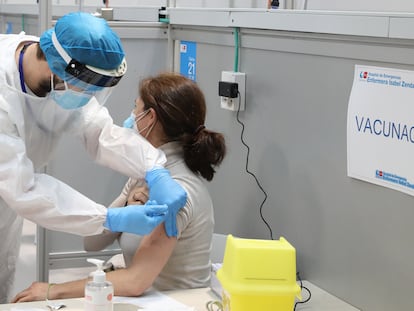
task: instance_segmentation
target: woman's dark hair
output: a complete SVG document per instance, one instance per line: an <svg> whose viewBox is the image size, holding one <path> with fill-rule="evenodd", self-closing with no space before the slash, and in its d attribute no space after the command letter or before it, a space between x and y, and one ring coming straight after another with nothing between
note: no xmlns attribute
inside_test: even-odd
<svg viewBox="0 0 414 311"><path fill-rule="evenodd" d="M171 141L177 141L181 143L183 149L185 162L189 169L195 173L200 175L208 181L212 181L215 171L215 167L221 163L225 155L226 151L224 136L220 133L206 129L204 124L206 115L206 105L204 96L202 92L195 82L177 73L163 73L154 77L150 77L141 81L139 91L141 100L143 101L145 110L150 108L154 109L167 137Z"/></svg>

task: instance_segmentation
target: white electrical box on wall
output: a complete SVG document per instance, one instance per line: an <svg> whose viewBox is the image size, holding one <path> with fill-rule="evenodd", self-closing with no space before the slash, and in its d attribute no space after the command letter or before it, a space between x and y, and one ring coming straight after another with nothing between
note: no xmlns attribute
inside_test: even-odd
<svg viewBox="0 0 414 311"><path fill-rule="evenodd" d="M246 74L241 72L226 71L222 71L221 81L226 82L237 83L238 87L238 96L234 98L220 96L220 102L221 108L234 111L239 111L237 110L244 111L245 109L245 104ZM240 105L240 110L239 108Z"/></svg>

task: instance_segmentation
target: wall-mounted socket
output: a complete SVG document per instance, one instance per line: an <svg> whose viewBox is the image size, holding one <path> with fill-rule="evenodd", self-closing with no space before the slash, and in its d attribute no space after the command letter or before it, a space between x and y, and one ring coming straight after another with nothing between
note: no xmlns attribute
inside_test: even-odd
<svg viewBox="0 0 414 311"><path fill-rule="evenodd" d="M229 110L235 111L239 110L239 104L240 106L240 111L243 111L245 108L245 104L246 74L241 72L226 71L222 71L221 81L234 83L238 83L238 96L234 98L220 96L220 102L221 108Z"/></svg>

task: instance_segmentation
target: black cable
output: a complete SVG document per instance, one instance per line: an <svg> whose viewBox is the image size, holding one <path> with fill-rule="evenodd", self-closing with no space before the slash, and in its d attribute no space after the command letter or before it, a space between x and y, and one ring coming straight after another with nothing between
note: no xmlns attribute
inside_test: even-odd
<svg viewBox="0 0 414 311"><path fill-rule="evenodd" d="M267 199L267 194L266 192L261 185L254 173L250 172L248 168L250 149L250 148L245 142L243 137L245 128L244 124L239 118L240 109L241 103L241 97L240 92L238 92L239 102L236 117L237 122L241 125L242 129L241 134L241 141L243 145L247 148L246 163L245 169L247 173L251 175L255 180L258 186L265 196L265 198L264 199L260 205L260 214L261 218L268 228L269 230L271 239L273 240L273 234L272 230L270 226L265 219L263 215L262 211L264 204ZM300 284L301 292L304 288L308 293L308 298L304 300L300 301L297 301L294 306L294 311L295 311L298 304L303 304L308 302L311 298L311 292L308 288L304 286L299 274L299 272L297 272L297 279L299 280Z"/></svg>
<svg viewBox="0 0 414 311"><path fill-rule="evenodd" d="M246 163L245 169L247 173L251 175L255 180L258 186L265 196L265 197L261 204L259 209L260 215L261 218L269 230L270 232L270 237L272 241L273 239L273 233L271 228L267 221L265 219L263 215L262 211L264 204L267 199L267 194L266 192L261 185L254 173L250 172L248 168L250 150L249 146L245 143L243 136L245 127L243 123L240 121L239 117L241 102L241 95L239 91L238 94L239 102L236 117L237 122L242 126L241 137L241 141L243 145L247 148Z"/></svg>
<svg viewBox="0 0 414 311"><path fill-rule="evenodd" d="M297 272L297 279L299 280L300 284L301 291L303 289L307 291L309 296L308 297L307 299L301 301L297 301L294 306L294 311L295 311L298 304L303 304L308 302L311 298L311 292L308 288L304 286L300 277L299 272Z"/></svg>

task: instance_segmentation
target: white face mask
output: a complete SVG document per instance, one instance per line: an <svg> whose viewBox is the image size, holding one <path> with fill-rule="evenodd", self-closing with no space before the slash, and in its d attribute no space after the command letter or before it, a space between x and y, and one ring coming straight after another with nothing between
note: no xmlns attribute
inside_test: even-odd
<svg viewBox="0 0 414 311"><path fill-rule="evenodd" d="M155 123L154 123L151 125L149 125L141 129L138 128L138 122L146 116L150 111L151 110L147 109L139 114L135 117L135 121L133 125L133 128L137 133L142 135L142 132L148 129L144 137L147 138L150 133L155 125Z"/></svg>
<svg viewBox="0 0 414 311"><path fill-rule="evenodd" d="M155 124L155 123L151 125L145 127L140 130L137 125L137 123L145 117L150 111L149 109L148 109L136 115L133 111L131 114L124 122L123 126L127 128L131 128L134 129L137 133L142 135L141 133L147 129L149 129L148 130L144 137L147 138L149 134L153 128Z"/></svg>

